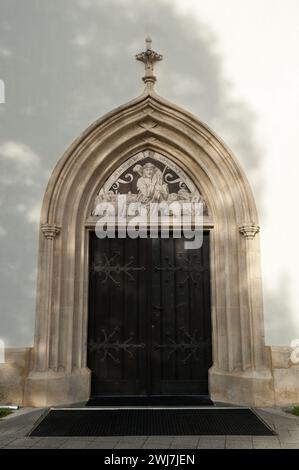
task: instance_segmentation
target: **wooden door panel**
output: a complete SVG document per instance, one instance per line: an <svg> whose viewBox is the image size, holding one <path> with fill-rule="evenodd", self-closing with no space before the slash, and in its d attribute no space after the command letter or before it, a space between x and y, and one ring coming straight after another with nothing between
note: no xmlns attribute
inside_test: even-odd
<svg viewBox="0 0 299 470"><path fill-rule="evenodd" d="M92 395L191 395L208 394L208 370L211 365L210 277L209 270L209 241L207 232L204 236L204 246L198 250L184 250L184 239L108 239L98 240L93 233L90 242L90 256L91 262L89 300L88 365L92 371Z"/></svg>
<svg viewBox="0 0 299 470"><path fill-rule="evenodd" d="M152 322L154 326L152 330L152 367L151 394L156 395L177 395L208 394L208 370L211 365L211 353L210 294L208 234L204 234L204 247L198 250L184 250L184 238L176 239L160 239L152 241L152 300ZM159 320L155 309L159 299L160 299Z"/></svg>
<svg viewBox="0 0 299 470"><path fill-rule="evenodd" d="M90 311L89 323L88 364L92 372L92 394L131 394L141 395L146 394L146 324L141 318L147 312L146 279L147 272L145 268L146 256L143 240L121 239L99 239L93 235L91 239L90 248L91 259L89 307Z"/></svg>

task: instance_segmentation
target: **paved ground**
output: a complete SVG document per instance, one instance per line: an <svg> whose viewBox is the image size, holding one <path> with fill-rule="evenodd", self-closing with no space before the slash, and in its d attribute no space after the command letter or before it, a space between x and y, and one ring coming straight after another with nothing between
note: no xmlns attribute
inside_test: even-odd
<svg viewBox="0 0 299 470"><path fill-rule="evenodd" d="M237 448L241 449L256 448L268 448L299 449L299 418L285 413L278 409L260 409L256 410L261 417L278 432L278 436L263 437L249 436L151 436L95 437L65 438L49 437L45 438L35 437L26 437L36 420L40 417L44 410L40 409L23 409L0 421L0 448L8 449L29 448L74 448L134 449L138 448L151 449L198 449Z"/></svg>

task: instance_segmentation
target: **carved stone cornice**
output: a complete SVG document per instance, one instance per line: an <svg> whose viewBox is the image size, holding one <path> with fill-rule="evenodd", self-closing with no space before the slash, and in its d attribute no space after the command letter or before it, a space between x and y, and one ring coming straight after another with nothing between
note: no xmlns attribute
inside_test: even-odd
<svg viewBox="0 0 299 470"><path fill-rule="evenodd" d="M239 227L239 231L245 238L250 240L254 239L255 235L260 232L260 226L257 225L253 223L251 224L244 224L240 226Z"/></svg>
<svg viewBox="0 0 299 470"><path fill-rule="evenodd" d="M41 230L43 233L46 239L51 240L53 240L60 231L60 227L59 227L55 224L51 224L47 223L41 225Z"/></svg>

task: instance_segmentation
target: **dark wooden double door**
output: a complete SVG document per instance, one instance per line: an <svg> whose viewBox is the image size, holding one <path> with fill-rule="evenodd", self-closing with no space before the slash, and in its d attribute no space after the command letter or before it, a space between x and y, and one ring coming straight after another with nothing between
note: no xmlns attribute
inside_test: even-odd
<svg viewBox="0 0 299 470"><path fill-rule="evenodd" d="M92 372L92 395L128 395L132 396L181 395L208 395L208 370L211 365L211 338L209 240L208 233L204 233L204 242L202 247L196 250L184 249L184 238L152 239L98 239L92 232L90 242L89 320L88 331L88 365Z"/></svg>

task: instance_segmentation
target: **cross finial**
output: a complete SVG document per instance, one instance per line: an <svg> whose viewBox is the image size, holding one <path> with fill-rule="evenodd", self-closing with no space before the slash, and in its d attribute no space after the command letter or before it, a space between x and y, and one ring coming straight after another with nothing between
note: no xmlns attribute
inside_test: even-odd
<svg viewBox="0 0 299 470"><path fill-rule="evenodd" d="M159 54L151 49L151 45L152 41L150 37L146 37L145 41L146 45L146 50L136 55L136 60L143 62L145 66L145 74L142 78L146 85L150 86L154 84L156 80L154 73L154 63L163 59L163 55Z"/></svg>

